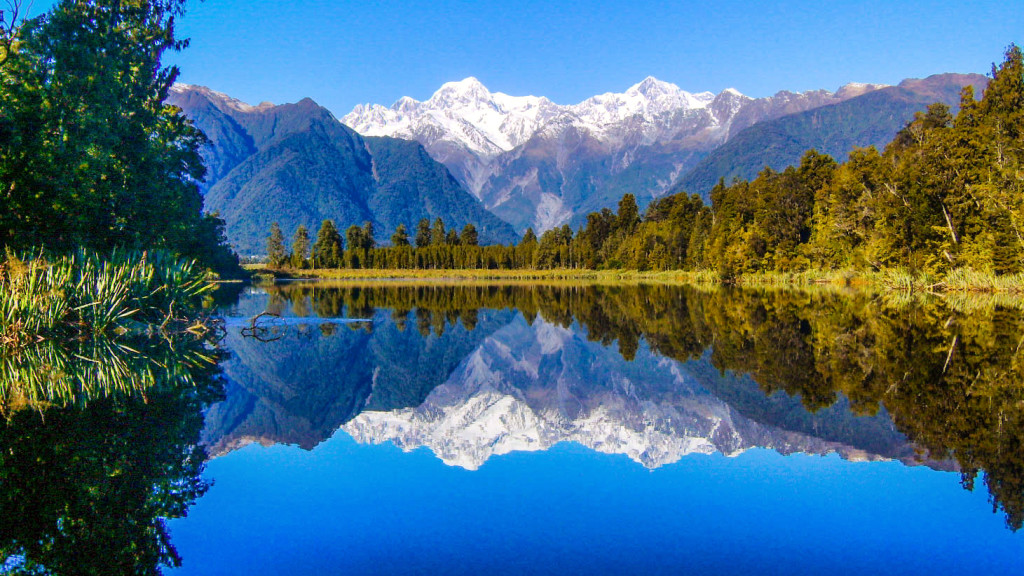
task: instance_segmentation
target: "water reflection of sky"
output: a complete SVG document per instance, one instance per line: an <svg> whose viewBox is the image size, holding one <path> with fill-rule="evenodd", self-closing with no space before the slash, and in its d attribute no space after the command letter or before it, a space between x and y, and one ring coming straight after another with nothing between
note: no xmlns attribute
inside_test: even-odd
<svg viewBox="0 0 1024 576"><path fill-rule="evenodd" d="M188 519L171 523L174 540L186 563L176 574L571 574L666 574L689 573L742 574L959 574L967 570L979 574L1013 574L1024 558L1024 540L1004 528L1000 517L991 513L983 491L962 491L954 475L895 463L852 463L835 456L782 456L768 450L752 450L735 457L694 455L652 472L620 455L602 455L572 444L560 444L548 452L511 454L492 459L475 472L444 465L425 449L406 453L391 445L360 445L341 432L312 452L284 446L251 446L210 462L206 474L217 481L213 489L192 508Z"/></svg>

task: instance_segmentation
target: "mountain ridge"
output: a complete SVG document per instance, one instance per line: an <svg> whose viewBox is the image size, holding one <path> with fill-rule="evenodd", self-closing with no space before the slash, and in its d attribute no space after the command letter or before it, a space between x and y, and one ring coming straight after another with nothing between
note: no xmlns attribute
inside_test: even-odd
<svg viewBox="0 0 1024 576"><path fill-rule="evenodd" d="M219 213L225 222L228 239L240 254L263 254L271 223L278 222L289 237L301 223L314 234L324 219L333 219L340 230L369 221L374 224L379 239L385 238L401 223L411 230L421 218L443 218L448 226L457 229L471 223L477 227L482 243L513 242L518 238L512 227L484 209L469 195L444 167L414 142L390 138L363 138L308 97L295 103L276 105L268 103L253 106L205 87L174 85L167 102L177 106L209 137L201 152L208 167L207 180L201 184L206 211Z"/></svg>
<svg viewBox="0 0 1024 576"><path fill-rule="evenodd" d="M399 137L419 141L431 156L448 166L455 177L492 212L522 230L529 226L541 231L585 217L586 212L613 205L628 190L645 202L669 191L676 180L706 154L743 129L764 120L836 102L885 87L877 84L847 84L834 93L822 89L800 93L782 91L768 98L752 99L731 88L716 94L710 92L692 93L650 76L621 93L598 94L573 105L558 105L543 97L529 96L516 97L490 91L473 77L444 84L431 98L421 102L405 96L390 107L372 104L358 105L340 120L362 134Z"/></svg>

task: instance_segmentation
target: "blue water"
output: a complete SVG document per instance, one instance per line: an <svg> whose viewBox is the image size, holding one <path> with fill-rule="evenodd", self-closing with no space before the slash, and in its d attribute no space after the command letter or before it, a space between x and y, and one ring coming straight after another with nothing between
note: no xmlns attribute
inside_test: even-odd
<svg viewBox="0 0 1024 576"><path fill-rule="evenodd" d="M931 458L905 433L928 428L929 406L945 406L952 418L971 395L956 396L961 380L935 381L936 374L978 373L1008 359L1000 350L1019 342L1018 328L1003 328L1007 339L950 359L947 348L906 348L912 356L892 374L907 374L899 386L916 394L908 405L891 385L857 399L805 379L830 364L831 355L809 353L818 344L807 320L788 313L783 296L762 294L763 304L662 290L634 294L625 288L538 295L553 308L520 313L517 297L533 307L530 291L397 287L335 290L317 285L243 294L229 314L243 320L267 309L281 315L264 340L242 337L242 320L228 325L225 400L207 409L203 439L212 456L203 474L214 486L190 508L187 518L169 521L172 541L185 562L174 576L217 574L286 575L383 574L773 574L786 575L1024 573L1024 534L1007 529L1006 522L1019 507L1014 432L991 425L996 415L973 403L966 429L977 430L973 444L956 435L938 436L997 465L1005 510L994 511L982 476L966 491L943 444ZM654 325L653 340L622 340L643 319L588 309L590 295L598 302L670 303ZM907 324L895 313L878 328L879 346L858 351L865 359L900 352L884 326ZM950 342L925 323L908 342ZM878 399L894 400L900 414L864 409ZM1011 422L1019 402L992 406ZM876 385L872 363L853 380ZM712 331L720 351L690 336ZM821 310L847 309L851 302L834 297ZM800 398L803 391L819 395L813 411ZM708 310L691 327L686 318L694 310ZM332 321L348 317L368 319L346 325ZM813 319L814 307L800 312Z"/></svg>
<svg viewBox="0 0 1024 576"><path fill-rule="evenodd" d="M210 462L206 473L216 484L191 510L188 518L170 523L175 544L185 561L178 575L205 574L792 574L1014 574L1024 566L1024 538L1005 529L982 493L962 490L955 474L890 462L848 462L836 456L783 455L757 448L735 457L692 455L652 472L621 455L604 455L567 442L545 452L515 453L493 458L475 472L447 466L424 448L405 453L391 444L359 445L342 431L310 453L294 447L252 445Z"/></svg>

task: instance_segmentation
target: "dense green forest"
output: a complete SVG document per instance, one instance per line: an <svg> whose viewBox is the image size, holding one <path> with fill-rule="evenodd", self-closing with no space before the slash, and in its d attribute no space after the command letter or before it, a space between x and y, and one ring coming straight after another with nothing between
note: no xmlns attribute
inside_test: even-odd
<svg viewBox="0 0 1024 576"><path fill-rule="evenodd" d="M916 274L944 275L971 270L995 276L1020 273L1024 262L1024 67L1020 48L1011 44L979 101L970 86L963 90L959 112L954 116L944 104L935 104L919 114L880 152L874 148L856 149L843 164L810 149L797 165L780 172L765 168L753 181L718 182L708 207L698 196L681 193L657 199L641 217L634 195L624 195L616 211L607 209L588 215L587 224L575 232L567 225L545 232L538 238L530 229L515 246L478 246L438 222L421 222L413 243L405 230L396 231L389 248L378 248L375 242L346 243L340 238L307 254L301 250L285 259L282 238L273 241L271 265L326 267L421 269L439 268L534 269L567 268L653 270L711 270L726 281L747 273L804 271L814 269L868 271L904 269ZM326 250L341 257L325 258Z"/></svg>
<svg viewBox="0 0 1024 576"><path fill-rule="evenodd" d="M63 0L42 16L24 20L9 11L5 14L0 45L0 248L21 253L42 248L59 254L83 247L106 253L115 247L133 250L160 249L179 256L197 258L207 266L229 273L237 270L237 260L224 243L223 224L216 216L204 214L197 182L205 171L198 151L205 138L177 109L164 103L179 70L160 64L165 52L183 49L188 42L175 38L175 18L184 11L185 0L141 0L106 2Z"/></svg>

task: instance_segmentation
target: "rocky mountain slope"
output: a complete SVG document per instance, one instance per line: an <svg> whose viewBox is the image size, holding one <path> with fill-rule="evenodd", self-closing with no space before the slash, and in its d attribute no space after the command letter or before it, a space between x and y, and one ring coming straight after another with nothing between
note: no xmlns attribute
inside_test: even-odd
<svg viewBox="0 0 1024 576"><path fill-rule="evenodd" d="M516 235L513 228L488 212L460 186L443 165L436 162L417 143L391 138L363 138L309 98L294 104L252 106L203 87L176 85L167 101L181 108L210 139L203 152L209 170L203 186L206 210L219 213L226 223L228 238L241 254L263 254L270 224L277 220L288 237L302 223L314 234L324 219L333 219L340 229L373 221L380 239L385 239L401 223L411 230L421 218L443 218L448 226L460 228L470 222L477 226L483 243L515 241Z"/></svg>
<svg viewBox="0 0 1024 576"><path fill-rule="evenodd" d="M446 84L424 103L404 97L390 107L360 104L341 121L364 135L383 135L416 140L436 159L444 163L469 191L482 201L487 208L521 230L529 226L542 231L567 222L578 222L587 212L614 205L625 192L635 193L642 203L664 193L699 160L748 126L790 114L839 102L882 88L878 85L850 84L833 93L824 90L801 93L781 92L769 98L752 99L730 88L718 94L686 92L677 86L650 77L620 93L601 94L574 105L558 105L545 98L512 96L491 92L474 78Z"/></svg>

